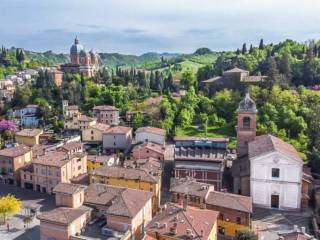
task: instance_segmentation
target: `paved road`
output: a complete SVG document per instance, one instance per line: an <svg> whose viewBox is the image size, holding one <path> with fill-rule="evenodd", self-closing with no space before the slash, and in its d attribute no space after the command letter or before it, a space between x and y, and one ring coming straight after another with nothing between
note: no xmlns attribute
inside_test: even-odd
<svg viewBox="0 0 320 240"><path fill-rule="evenodd" d="M26 213L26 208L32 207L37 209L41 212L50 210L54 208L54 199L52 195L35 192L28 190L22 189L18 187L9 185L0 184L0 197L9 194L13 194L18 198L23 201L23 207L21 210L21 212L11 217L8 221L10 230L7 231L7 225L0 225L0 240L13 240L11 239L19 240L40 240L39 227L39 220L35 217L28 227L24 226L23 219Z"/></svg>
<svg viewBox="0 0 320 240"><path fill-rule="evenodd" d="M252 226L255 231L259 233L259 239L266 240L274 240L278 239L278 233L285 231L289 231L293 230L295 224L298 228L305 227L307 233L312 233L312 231L309 227L311 220L312 211L308 210L302 212L298 211L299 212L291 211L283 211L268 209L258 208L254 208L252 219Z"/></svg>

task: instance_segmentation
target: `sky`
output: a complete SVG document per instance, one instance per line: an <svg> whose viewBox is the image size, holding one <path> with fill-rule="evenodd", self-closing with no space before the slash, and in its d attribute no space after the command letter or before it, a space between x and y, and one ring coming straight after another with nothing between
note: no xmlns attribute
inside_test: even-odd
<svg viewBox="0 0 320 240"><path fill-rule="evenodd" d="M201 47L207 47L216 51L230 50L240 48L243 43L258 45L261 38L266 42L279 42L289 38L302 42L312 39L320 39L320 0L314 0L175 0L0 0L0 43L8 47L14 46L41 52L49 50L59 53L68 53L76 35L87 49L99 52L117 52L127 54L141 54L147 52L157 52L190 53Z"/></svg>

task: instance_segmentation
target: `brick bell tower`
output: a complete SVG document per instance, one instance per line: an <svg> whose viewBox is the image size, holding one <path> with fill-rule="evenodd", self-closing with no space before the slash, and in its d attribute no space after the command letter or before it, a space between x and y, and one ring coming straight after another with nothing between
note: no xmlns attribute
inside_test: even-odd
<svg viewBox="0 0 320 240"><path fill-rule="evenodd" d="M237 111L237 128L236 126L237 134L237 146L236 148L238 157L244 156L244 155L248 154L248 144L249 142L254 140L256 136L256 116L258 111L257 110L255 102L251 99L249 93L247 93L245 97L239 104Z"/></svg>

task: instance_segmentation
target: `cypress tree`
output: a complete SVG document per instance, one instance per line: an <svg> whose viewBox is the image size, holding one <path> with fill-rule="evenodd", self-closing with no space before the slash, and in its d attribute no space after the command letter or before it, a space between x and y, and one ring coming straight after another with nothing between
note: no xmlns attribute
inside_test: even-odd
<svg viewBox="0 0 320 240"><path fill-rule="evenodd" d="M244 43L242 47L242 54L246 54L247 50L246 43Z"/></svg>
<svg viewBox="0 0 320 240"><path fill-rule="evenodd" d="M252 54L253 52L253 47L251 43L250 46L249 53Z"/></svg>
<svg viewBox="0 0 320 240"><path fill-rule="evenodd" d="M261 39L259 45L259 49L262 50L264 49L264 44L263 39Z"/></svg>

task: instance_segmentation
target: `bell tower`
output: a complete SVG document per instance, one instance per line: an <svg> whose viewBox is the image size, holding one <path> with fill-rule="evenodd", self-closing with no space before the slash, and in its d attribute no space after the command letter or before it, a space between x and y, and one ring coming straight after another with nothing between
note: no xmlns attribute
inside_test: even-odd
<svg viewBox="0 0 320 240"><path fill-rule="evenodd" d="M236 126L237 134L237 146L236 148L238 157L244 156L244 155L248 154L248 144L249 142L254 140L256 136L256 116L258 111L257 110L255 102L251 99L249 93L247 93L245 97L239 104L237 111L237 128Z"/></svg>

